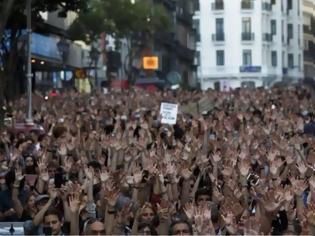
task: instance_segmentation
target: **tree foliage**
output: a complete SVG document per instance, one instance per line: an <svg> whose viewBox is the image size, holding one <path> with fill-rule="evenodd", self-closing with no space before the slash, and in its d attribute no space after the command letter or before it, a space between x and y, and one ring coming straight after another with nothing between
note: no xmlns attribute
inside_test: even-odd
<svg viewBox="0 0 315 236"><path fill-rule="evenodd" d="M69 34L71 38L82 40L88 43L97 39L100 33L105 32L119 38L128 37L136 32L141 32L150 35L159 30L166 29L169 27L170 19L163 5L158 4L154 4L149 0L137 0L134 4L129 0L89 0L87 10L80 12L78 18L74 21L69 30Z"/></svg>
<svg viewBox="0 0 315 236"><path fill-rule="evenodd" d="M1 14L0 19L0 95L0 108L4 105L4 100L11 100L17 97L23 90L23 84L25 80L25 72L22 65L25 63L25 45L21 47L18 47L18 43L24 29L26 29L26 17L25 12L27 0L0 0L0 10ZM75 11L77 12L86 10L87 3L86 0L32 0L32 28L35 32L39 23L43 22L40 15L40 12L49 12L58 11L59 15L65 17L68 11ZM3 110L1 108L0 110L0 130L3 123Z"/></svg>

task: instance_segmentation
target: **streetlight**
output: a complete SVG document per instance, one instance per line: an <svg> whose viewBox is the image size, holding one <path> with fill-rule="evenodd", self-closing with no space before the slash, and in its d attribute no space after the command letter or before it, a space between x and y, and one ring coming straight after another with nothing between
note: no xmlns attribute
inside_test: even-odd
<svg viewBox="0 0 315 236"><path fill-rule="evenodd" d="M99 52L93 45L90 52L90 57L92 61L93 63L94 61L95 75L95 87L98 91L99 84L98 81L97 70L97 66L100 52L99 54Z"/></svg>
<svg viewBox="0 0 315 236"><path fill-rule="evenodd" d="M27 95L28 101L27 115L26 122L28 124L33 124L32 111L32 71L31 52L32 30L31 27L31 10L32 0L27 0L26 4L27 24L28 43L27 57L27 73L26 75L27 79L28 91Z"/></svg>

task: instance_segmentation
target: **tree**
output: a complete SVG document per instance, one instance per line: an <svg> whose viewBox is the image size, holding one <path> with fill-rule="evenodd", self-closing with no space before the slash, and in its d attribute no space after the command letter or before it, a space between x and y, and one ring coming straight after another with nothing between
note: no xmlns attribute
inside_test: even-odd
<svg viewBox="0 0 315 236"><path fill-rule="evenodd" d="M4 100L11 100L15 98L19 95L21 83L25 74L25 72L19 61L23 59L26 41L21 40L25 34L26 24L25 7L26 9L26 0L2 0L0 3L0 12L2 13L0 17L0 34L1 38L0 51L0 130L3 125L3 118L4 116L2 107L4 103ZM61 17L65 17L68 11L81 11L86 9L86 0L32 0L32 13L33 31L36 31L37 25L43 21L40 15L40 12L47 12L58 11Z"/></svg>
<svg viewBox="0 0 315 236"><path fill-rule="evenodd" d="M98 40L101 33L106 32L107 35L111 35L117 39L125 38L131 43L130 46L129 51L130 65L133 55L138 47L150 47L152 43L152 37L156 31L168 30L170 23L170 17L162 4L155 4L150 0L138 0L134 3L130 0L90 0L86 11L82 11L70 27L68 32L71 38L84 41L89 44Z"/></svg>
<svg viewBox="0 0 315 236"><path fill-rule="evenodd" d="M168 28L170 20L162 4L153 4L153 2L149 0L139 0L134 3L129 0L89 0L87 10L80 12L77 19L73 23L69 29L69 34L71 38L82 40L88 43L94 40L98 39L99 35L104 32L118 38L123 38L128 37L135 32L144 32L151 35L156 31Z"/></svg>

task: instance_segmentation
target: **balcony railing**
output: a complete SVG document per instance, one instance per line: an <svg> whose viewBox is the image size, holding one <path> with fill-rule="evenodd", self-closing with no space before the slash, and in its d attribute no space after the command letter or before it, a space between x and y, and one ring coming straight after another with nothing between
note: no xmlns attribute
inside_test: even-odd
<svg viewBox="0 0 315 236"><path fill-rule="evenodd" d="M200 6L199 1L193 1L193 5L194 11L200 11Z"/></svg>
<svg viewBox="0 0 315 236"><path fill-rule="evenodd" d="M248 32L243 32L242 35L242 41L253 41L254 39L254 33Z"/></svg>
<svg viewBox="0 0 315 236"><path fill-rule="evenodd" d="M264 33L263 36L263 41L267 42L271 42L272 40L272 34L268 33Z"/></svg>
<svg viewBox="0 0 315 236"><path fill-rule="evenodd" d="M212 40L216 42L221 42L225 41L225 37L224 33L220 33L216 34L212 34Z"/></svg>
<svg viewBox="0 0 315 236"><path fill-rule="evenodd" d="M244 10L250 10L254 9L254 2L252 1L246 0L242 0L241 3L241 9Z"/></svg>
<svg viewBox="0 0 315 236"><path fill-rule="evenodd" d="M184 23L188 25L188 26L192 26L193 24L192 14L187 11L183 11L181 12L177 12L177 18L183 22Z"/></svg>
<svg viewBox="0 0 315 236"><path fill-rule="evenodd" d="M212 10L224 10L224 2L222 1L216 1L212 3Z"/></svg>

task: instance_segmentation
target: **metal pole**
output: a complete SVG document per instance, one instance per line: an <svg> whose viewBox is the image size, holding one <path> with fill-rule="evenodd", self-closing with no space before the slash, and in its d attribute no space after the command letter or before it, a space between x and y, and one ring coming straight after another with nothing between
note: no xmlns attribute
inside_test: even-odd
<svg viewBox="0 0 315 236"><path fill-rule="evenodd" d="M27 18L27 31L28 37L27 64L27 78L28 92L27 96L28 100L28 105L26 122L30 124L33 123L32 112L32 73L31 54L31 46L32 38L31 19L31 8L32 0L27 0L26 8Z"/></svg>
<svg viewBox="0 0 315 236"><path fill-rule="evenodd" d="M96 91L99 91L99 85L98 78L98 74L96 73L98 73L97 69L98 71L97 65L98 67L98 61L96 58L95 63L95 85Z"/></svg>

